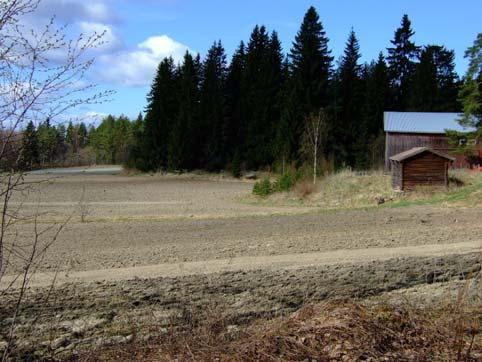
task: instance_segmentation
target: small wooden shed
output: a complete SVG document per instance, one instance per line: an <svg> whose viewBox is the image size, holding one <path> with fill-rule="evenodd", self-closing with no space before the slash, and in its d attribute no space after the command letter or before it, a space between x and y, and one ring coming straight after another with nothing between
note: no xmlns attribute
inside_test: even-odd
<svg viewBox="0 0 482 362"><path fill-rule="evenodd" d="M391 168L392 172L392 186L401 190L410 190L417 186L448 186L448 171L450 164L456 159L445 154L426 147L416 147L409 150L390 157Z"/></svg>

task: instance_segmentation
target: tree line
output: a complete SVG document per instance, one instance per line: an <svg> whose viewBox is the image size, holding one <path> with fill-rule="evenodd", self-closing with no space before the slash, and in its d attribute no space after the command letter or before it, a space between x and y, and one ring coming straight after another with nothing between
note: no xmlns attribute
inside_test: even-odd
<svg viewBox="0 0 482 362"><path fill-rule="evenodd" d="M241 169L277 168L280 172L293 163L297 166L315 161L314 170L347 167L362 169L379 166L384 160L383 111L469 112L479 109L480 93L480 69L473 65L462 83L455 71L454 52L440 45L419 46L412 41L414 31L408 16L404 15L384 56L382 51L375 61L361 63L360 45L353 28L349 33L344 52L336 62L331 54L329 41L315 8L311 7L307 12L288 54L284 54L276 31L269 32L264 26L255 26L247 43L241 41L229 64L221 41L215 41L203 61L200 56L186 52L181 63L177 65L170 56L160 62L148 96L144 119L140 113L136 120L109 115L97 126L81 123L52 126L49 119L35 127L33 123L29 123L23 133L22 141L21 164L24 169L49 166L101 163L120 163L145 171L206 169L211 171L229 168L237 176ZM322 114L323 123L315 150L310 141L310 122ZM477 60L477 48L477 41L467 54Z"/></svg>
<svg viewBox="0 0 482 362"><path fill-rule="evenodd" d="M361 169L376 165L383 155L383 112L388 110L397 111L434 111L457 112L461 110L457 97L460 81L455 71L454 52L441 45L418 46L413 40L414 31L407 15L403 16L400 27L396 30L386 56L381 52L376 60L361 64L360 46L354 29L350 31L343 55L335 62L330 49L329 39L314 7L309 7L288 55L284 54L276 31L268 31L265 26L255 26L247 43L241 42L228 64L222 41L216 41L209 50L204 60L187 52L179 65L171 58L166 58L160 62L147 99L146 115L129 159L129 165L144 170L185 170L197 168L212 170L227 168L237 169L242 165L246 168L254 169L293 162L304 162L302 141L307 118L323 109L329 115L321 154L325 160L331 160L335 167L347 166Z"/></svg>
<svg viewBox="0 0 482 362"><path fill-rule="evenodd" d="M37 126L30 120L22 134L21 141L17 150L12 150L11 165L15 164L18 156L18 164L20 169L27 170L44 167L85 165L92 164L122 164L128 161L129 153L136 141L142 122L141 114L136 120L131 120L125 116L117 117L110 115L103 119L97 127L93 123L88 126L83 122L74 123L69 121L66 128L64 124L52 125L49 118ZM7 164L2 168L9 168Z"/></svg>

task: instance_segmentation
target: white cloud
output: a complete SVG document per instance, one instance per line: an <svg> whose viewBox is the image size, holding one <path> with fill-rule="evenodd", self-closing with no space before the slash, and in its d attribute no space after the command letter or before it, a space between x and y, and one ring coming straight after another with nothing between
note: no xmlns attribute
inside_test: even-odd
<svg viewBox="0 0 482 362"><path fill-rule="evenodd" d="M172 56L176 63L181 61L186 51L190 51L188 46L174 40L167 35L158 35L149 37L135 46L127 49L122 40L122 33L118 30L119 18L115 11L115 0L41 0L38 10L28 15L23 23L26 27L41 30L43 25L55 14L57 25L68 24L67 35L74 40L80 32L88 35L104 33L103 43L100 47L89 50L85 57L95 57L95 63L87 79L94 83L107 83L111 85L130 86L145 86L151 83L159 63L164 57ZM64 61L66 55L63 49L49 53L49 59L54 63L60 63Z"/></svg>
<svg viewBox="0 0 482 362"><path fill-rule="evenodd" d="M166 35L153 36L138 44L137 48L130 51L124 51L100 56L97 60L97 69L101 79L111 84L127 86L144 86L151 83L158 65L161 60L166 57L172 56L176 63L181 61L186 51L192 52L189 47L172 39Z"/></svg>
<svg viewBox="0 0 482 362"><path fill-rule="evenodd" d="M180 59L188 49L187 46L177 42L166 35L159 36L153 36L149 38L143 42L139 44L139 48L146 49L152 53L156 57L161 58L171 55L176 59L176 55Z"/></svg>
<svg viewBox="0 0 482 362"><path fill-rule="evenodd" d="M103 43L101 47L96 50L103 51L112 51L118 49L122 46L122 42L116 34L112 26L100 23L82 21L79 24L80 29L83 33L90 34L88 35L95 33L99 34L103 34L102 41Z"/></svg>

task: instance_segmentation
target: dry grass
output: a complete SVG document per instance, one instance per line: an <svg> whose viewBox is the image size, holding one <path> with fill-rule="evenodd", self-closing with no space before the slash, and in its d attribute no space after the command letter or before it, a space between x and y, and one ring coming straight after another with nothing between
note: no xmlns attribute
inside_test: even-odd
<svg viewBox="0 0 482 362"><path fill-rule="evenodd" d="M323 209L346 209L370 207L377 205L376 198L382 196L388 205L403 205L409 203L433 203L444 202L463 201L469 206L473 206L482 200L482 171L455 170L450 172L450 185L448 189L444 187L424 187L408 192L398 192L393 189L391 183L391 176L380 171L357 172L349 170L344 170L332 174L318 180L315 188L308 180L297 183L292 192L283 194L273 195L263 200L256 200L257 203L268 205L290 205L297 200L302 200L304 205L312 207L319 207Z"/></svg>
<svg viewBox="0 0 482 362"><path fill-rule="evenodd" d="M390 176L384 174L380 171L376 171L359 173L348 170L344 170L330 175L324 178L319 181L319 192L313 195L310 202L324 208L353 208L369 206L373 205L376 197L382 196L386 199L396 198L399 195L392 189Z"/></svg>
<svg viewBox="0 0 482 362"><path fill-rule="evenodd" d="M416 361L474 361L482 359L482 341L479 335L481 306L468 308L463 302L464 298L462 293L455 303L438 307L414 307L408 304L370 303L347 301L333 301L306 306L290 316L259 320L246 326L233 326L218 310L214 309L197 318L189 313L182 314L184 328L169 328L146 341L136 340L127 345L102 348L80 358L89 362L94 360L173 361L299 361L306 360L329 361L379 360Z"/></svg>
<svg viewBox="0 0 482 362"><path fill-rule="evenodd" d="M312 180L307 179L296 183L294 187L293 186L293 191L299 198L304 199L313 194L319 192L320 188L320 187L319 183L315 184L314 184Z"/></svg>

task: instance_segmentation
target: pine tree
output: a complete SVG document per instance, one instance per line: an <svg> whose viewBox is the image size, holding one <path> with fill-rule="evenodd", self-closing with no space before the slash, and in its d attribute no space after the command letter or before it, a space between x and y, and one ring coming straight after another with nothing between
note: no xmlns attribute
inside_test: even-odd
<svg viewBox="0 0 482 362"><path fill-rule="evenodd" d="M177 113L176 80L176 71L173 59L170 57L164 59L159 65L150 91L147 97L148 103L146 110L146 114L144 127L144 131L141 141L141 154L138 158L138 168L145 170L157 170L167 167L167 154L170 129L176 117Z"/></svg>
<svg viewBox="0 0 482 362"><path fill-rule="evenodd" d="M200 105L200 127L198 137L199 143L195 152L201 156L200 164L210 170L220 169L224 167L225 159L225 145L223 141L224 137L223 135L225 114L225 96L224 91L226 75L226 57L224 48L219 40L211 47L203 64L203 76L201 88Z"/></svg>
<svg viewBox="0 0 482 362"><path fill-rule="evenodd" d="M20 164L20 168L24 170L29 170L36 167L39 163L39 152L38 143L37 132L34 125L32 121L30 121L24 131L22 137L22 146Z"/></svg>
<svg viewBox="0 0 482 362"><path fill-rule="evenodd" d="M305 117L311 113L316 112L322 107L326 107L329 102L329 84L332 59L328 45L328 39L314 7L310 7L305 15L302 25L296 36L290 53L291 67L292 94L290 96L292 100L289 104L290 110L285 110L285 114L290 114L290 125L296 142L294 146L298 150Z"/></svg>
<svg viewBox="0 0 482 362"><path fill-rule="evenodd" d="M363 120L361 110L363 102L363 92L361 78L361 67L358 62L360 58L359 44L354 31L352 30L349 35L344 52L340 62L339 73L338 99L339 103L339 113L333 126L335 141L334 147L335 153L335 161L337 165L345 164L354 167L357 162L357 157L363 157L364 151L361 149L360 144L364 145L367 131Z"/></svg>
<svg viewBox="0 0 482 362"><path fill-rule="evenodd" d="M408 15L404 15L402 19L401 26L395 32L394 38L391 42L393 47L388 48L388 57L389 71L393 95L392 96L391 109L399 111L405 111L409 104L410 84L413 78L415 70L415 62L418 57L421 48L417 46L410 40L415 33L412 29Z"/></svg>

